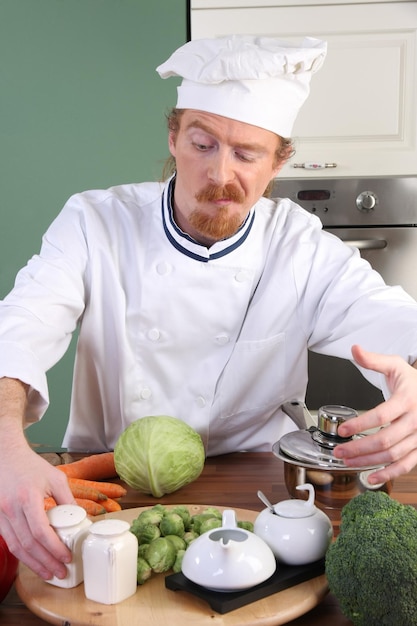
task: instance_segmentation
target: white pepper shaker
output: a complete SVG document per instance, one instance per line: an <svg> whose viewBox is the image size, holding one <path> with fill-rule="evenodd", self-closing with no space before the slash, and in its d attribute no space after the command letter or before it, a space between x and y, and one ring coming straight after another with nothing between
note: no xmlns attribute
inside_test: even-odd
<svg viewBox="0 0 417 626"><path fill-rule="evenodd" d="M115 604L122 601L135 593L137 588L137 572L138 542L136 537L130 531L130 524L124 520L116 519L105 519L91 524L89 533L82 546L82 556L84 571L84 587L86 598L104 604Z"/></svg>
<svg viewBox="0 0 417 626"><path fill-rule="evenodd" d="M51 584L65 588L72 588L83 582L82 544L87 535L92 523L87 517L86 511L80 506L69 504L58 505L46 512L51 525L64 544L68 547L72 554L72 560L67 566L67 574L65 578L60 579L55 576L47 581Z"/></svg>

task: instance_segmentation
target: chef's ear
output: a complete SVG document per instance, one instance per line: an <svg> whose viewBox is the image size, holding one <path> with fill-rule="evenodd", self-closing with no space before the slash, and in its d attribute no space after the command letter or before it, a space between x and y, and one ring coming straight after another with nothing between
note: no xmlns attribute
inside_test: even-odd
<svg viewBox="0 0 417 626"><path fill-rule="evenodd" d="M295 153L294 147L291 139L287 139L279 136L279 145L276 154L276 159L275 166L273 170L273 178L275 178L280 171L284 165Z"/></svg>
<svg viewBox="0 0 417 626"><path fill-rule="evenodd" d="M175 157L176 155L176 150L175 146L176 142L177 132L173 130L169 130L168 137L168 142L169 150L172 156Z"/></svg>
<svg viewBox="0 0 417 626"><path fill-rule="evenodd" d="M273 174L272 179L276 178L278 174L281 170L285 163L286 163L287 159L281 159L276 165L273 170Z"/></svg>

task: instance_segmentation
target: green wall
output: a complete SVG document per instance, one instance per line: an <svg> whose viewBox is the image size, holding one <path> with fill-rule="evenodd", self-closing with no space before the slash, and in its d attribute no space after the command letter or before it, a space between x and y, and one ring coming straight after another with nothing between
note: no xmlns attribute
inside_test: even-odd
<svg viewBox="0 0 417 626"><path fill-rule="evenodd" d="M115 184L159 178L167 150L165 114L175 103L177 82L172 79L161 81L154 68L166 59L172 51L186 41L187 0L0 0L0 299L11 289L17 271L39 248L42 235L69 196L84 189L108 187ZM74 348L74 341L65 358L49 372L50 406L42 422L28 428L28 438L36 445L60 447L68 416Z"/></svg>

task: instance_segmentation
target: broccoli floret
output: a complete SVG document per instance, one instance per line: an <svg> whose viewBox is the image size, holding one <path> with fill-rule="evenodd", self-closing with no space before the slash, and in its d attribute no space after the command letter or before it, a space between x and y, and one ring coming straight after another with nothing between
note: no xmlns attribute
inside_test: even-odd
<svg viewBox="0 0 417 626"><path fill-rule="evenodd" d="M397 501L392 499L385 492L373 491L369 491L365 493L366 497L362 498L356 497L351 500L342 510L341 519L341 523L344 528L352 524L355 524L361 521L366 517L391 518L394 513L402 509L403 505Z"/></svg>
<svg viewBox="0 0 417 626"><path fill-rule="evenodd" d="M417 512L412 506L403 505L389 497L386 493L378 491L367 491L351 500L342 510L340 534L327 550L325 564L327 578L330 590L338 599L343 613L357 626L417 626Z"/></svg>

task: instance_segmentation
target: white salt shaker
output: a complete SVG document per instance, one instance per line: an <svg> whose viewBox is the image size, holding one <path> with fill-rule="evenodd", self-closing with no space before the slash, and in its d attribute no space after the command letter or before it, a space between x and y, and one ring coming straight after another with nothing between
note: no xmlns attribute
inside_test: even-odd
<svg viewBox="0 0 417 626"><path fill-rule="evenodd" d="M137 570L138 542L136 537L130 531L130 524L124 520L114 519L105 519L92 524L88 535L83 544L82 551L82 556L84 571L84 590L87 598L103 604L114 604L120 602L134 594L137 588Z"/></svg>
<svg viewBox="0 0 417 626"><path fill-rule="evenodd" d="M87 517L86 511L80 506L69 504L58 505L46 512L51 525L64 544L68 547L72 554L72 560L67 566L67 574L65 578L60 579L55 576L47 581L51 584L65 588L72 588L83 582L82 544L87 535L92 523Z"/></svg>

